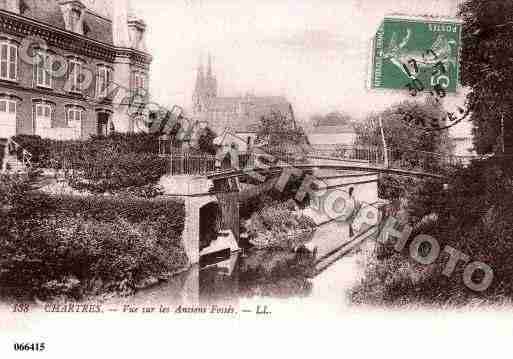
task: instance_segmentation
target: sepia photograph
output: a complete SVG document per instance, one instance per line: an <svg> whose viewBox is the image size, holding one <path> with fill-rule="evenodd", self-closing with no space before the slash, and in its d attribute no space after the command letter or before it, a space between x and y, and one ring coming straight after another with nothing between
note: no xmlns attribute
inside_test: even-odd
<svg viewBox="0 0 513 359"><path fill-rule="evenodd" d="M0 0L0 329L2 358L14 358L24 352L51 358L115 354L126 357L146 355L189 356L195 346L209 356L223 345L234 349L220 352L238 356L248 351L245 340L263 349L262 336L281 347L287 356L333 355L317 350L316 338L335 343L335 332L357 347L343 355L374 357L394 340L397 345L422 345L421 332L430 331L424 342L444 341L441 351L488 337L499 339L492 330L505 329L503 344L512 338L513 282L513 157L513 0ZM469 354L504 355L479 349L468 347ZM183 351L159 346L166 342L185 345ZM80 333L87 333L89 345L78 345ZM328 326L312 324L321 319L332 321ZM483 335L471 341L470 333Z"/></svg>

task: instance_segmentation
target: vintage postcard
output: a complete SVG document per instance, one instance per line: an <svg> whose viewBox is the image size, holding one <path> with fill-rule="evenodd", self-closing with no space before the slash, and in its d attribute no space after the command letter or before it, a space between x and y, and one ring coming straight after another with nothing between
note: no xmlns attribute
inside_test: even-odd
<svg viewBox="0 0 513 359"><path fill-rule="evenodd" d="M148 356L256 355L261 349L272 356L343 355L374 357L390 349L394 356L433 356L435 343L441 355L504 355L488 342L496 339L507 345L512 336L513 278L513 0L0 0L0 329L2 358L15 358L28 352L35 357ZM329 354L323 342L343 347Z"/></svg>

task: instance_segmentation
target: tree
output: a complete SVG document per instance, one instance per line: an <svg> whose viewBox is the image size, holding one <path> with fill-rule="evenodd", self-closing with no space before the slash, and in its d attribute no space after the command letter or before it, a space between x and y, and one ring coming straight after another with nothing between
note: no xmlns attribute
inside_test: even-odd
<svg viewBox="0 0 513 359"><path fill-rule="evenodd" d="M443 118L444 111L437 105L412 101L404 101L389 108L382 112L369 115L364 121L355 125L356 135L355 146L375 147L381 150L381 155L383 150L381 130L379 124L379 117L382 121L385 140L391 153L390 164L394 165L394 161L401 161L400 167L414 169L419 166L425 166L427 160L430 168L435 169L443 164L434 162L435 156L427 155L423 152L429 152L441 154L451 154L453 147L446 130L437 130L428 124L434 120ZM414 190L419 182L408 177L399 177L391 175L381 175L379 185L379 197L386 199L397 199L405 196L407 192Z"/></svg>
<svg viewBox="0 0 513 359"><path fill-rule="evenodd" d="M215 155L217 151L217 148L215 144L214 145L214 140L217 136L215 132L208 127L207 127L202 130L202 131L198 139L198 147L201 152L210 154Z"/></svg>
<svg viewBox="0 0 513 359"><path fill-rule="evenodd" d="M452 150L452 146L446 130L438 131L435 126L432 126L434 120L442 121L443 115L443 111L439 106L413 101L403 101L379 113L370 114L363 122L355 124L356 136L355 145L378 147L382 148L382 138L378 118L382 120L385 138L388 147L398 153L408 153L412 151L422 151L449 154Z"/></svg>
<svg viewBox="0 0 513 359"><path fill-rule="evenodd" d="M257 133L256 142L265 142L270 146L277 146L286 144L293 145L300 145L307 142L307 138L302 128L295 125L294 121L290 120L287 116L278 111L272 110L269 115L262 116Z"/></svg>
<svg viewBox="0 0 513 359"><path fill-rule="evenodd" d="M471 120L473 124L474 141L477 153L502 152L502 134L504 134L504 149L506 153L513 154L513 64L513 48L511 41L513 30L513 0L469 0L460 8L460 14L464 21L462 37L461 68L461 77L462 85L469 86L472 90L468 97L469 105L472 111Z"/></svg>

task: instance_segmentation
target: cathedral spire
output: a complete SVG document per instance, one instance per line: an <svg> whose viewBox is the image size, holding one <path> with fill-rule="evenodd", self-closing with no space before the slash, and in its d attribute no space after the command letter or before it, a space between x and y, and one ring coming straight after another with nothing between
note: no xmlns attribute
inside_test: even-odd
<svg viewBox="0 0 513 359"><path fill-rule="evenodd" d="M207 72L205 81L206 83L206 87L209 97L213 98L217 96L217 81L213 73L212 66L212 57L210 53L208 55L208 59Z"/></svg>
<svg viewBox="0 0 513 359"><path fill-rule="evenodd" d="M202 91L204 87L204 73L202 61L201 57L200 55L199 64L198 62L196 81L196 85L195 87L196 91Z"/></svg>
<svg viewBox="0 0 513 359"><path fill-rule="evenodd" d="M203 65L201 55L200 56L197 71L195 87L194 92L192 98L193 102L193 106L194 112L201 112L203 105L206 93L205 89L206 81L205 81Z"/></svg>
<svg viewBox="0 0 513 359"><path fill-rule="evenodd" d="M211 78L213 77L212 64L212 57L210 53L208 55L208 62L207 77Z"/></svg>

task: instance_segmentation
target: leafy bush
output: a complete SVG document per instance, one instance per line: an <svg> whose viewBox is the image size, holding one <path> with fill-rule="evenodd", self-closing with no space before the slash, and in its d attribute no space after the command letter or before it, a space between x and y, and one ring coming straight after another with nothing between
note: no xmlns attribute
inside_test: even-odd
<svg viewBox="0 0 513 359"><path fill-rule="evenodd" d="M247 228L248 234L252 237L256 238L262 235L266 235L277 244L282 241L286 240L287 238L300 232L311 230L315 227L315 223L309 218L305 216L299 215L293 212L296 206L293 200L286 202L277 202L265 207L252 215Z"/></svg>
<svg viewBox="0 0 513 359"><path fill-rule="evenodd" d="M39 136L31 135L18 135L12 138L16 142L22 147L31 153L32 157L32 161L38 163L42 163L47 161L52 145L55 141L48 139L43 139Z"/></svg>
<svg viewBox="0 0 513 359"><path fill-rule="evenodd" d="M240 214L241 218L246 219L250 218L252 214L266 207L274 205L275 203L284 202L289 203L289 207L293 202L295 208L296 204L300 208L304 208L308 206L310 202L309 196L306 192L305 196L301 202L297 202L295 198L305 178L305 174L301 177L296 177L292 176L288 181L284 189L281 191L273 187L269 191L254 197L250 197L240 202ZM262 183L257 183L254 185L259 185Z"/></svg>
<svg viewBox="0 0 513 359"><path fill-rule="evenodd" d="M119 153L129 153L133 152L138 153L146 153L159 154L158 136L154 134L140 133L114 133L108 136L93 136L86 142L94 148L103 148L108 147Z"/></svg>
<svg viewBox="0 0 513 359"><path fill-rule="evenodd" d="M34 162L38 163L42 167L52 167L52 161L57 163L60 168L67 162L79 162L85 158L90 158L96 154L101 153L107 150L120 154L135 153L158 154L158 139L154 134L138 133L130 133L124 134L118 133L114 133L108 136L93 136L87 140L83 141L64 141L48 139L32 135L19 135L12 138L21 146L32 154Z"/></svg>
<svg viewBox="0 0 513 359"><path fill-rule="evenodd" d="M74 187L100 193L118 190L123 188L145 186L149 184L157 182L167 172L167 160L152 154L138 153L117 153L111 150L107 150L86 158L78 164L80 176L69 183ZM94 165L87 166L88 163L94 163Z"/></svg>
<svg viewBox="0 0 513 359"><path fill-rule="evenodd" d="M513 265L510 260L513 253L513 191L513 178L511 164L493 160L473 162L468 168L459 170L450 180L448 191L443 191L440 185L428 182L408 194L408 210L410 224L419 223L409 240L420 234L427 234L437 239L442 250L447 245L457 249L469 256L470 261L481 261L493 268L494 278L490 287L485 292L475 292L465 286L462 279L463 267L460 261L451 277L447 277L442 274L448 260L448 255L442 255L430 266L419 265L410 258L408 252L409 241L405 247L404 253L397 253L390 248L380 246L378 251L371 256L364 280L353 292L353 299L358 302L371 302L379 304L396 304L413 303L436 304L465 304L471 301L494 302L513 299L513 284L510 279L513 275ZM437 218L426 222L427 217Z"/></svg>
<svg viewBox="0 0 513 359"><path fill-rule="evenodd" d="M121 190L116 192L117 195L124 195L124 194L142 198L146 198L148 199L157 197L164 194L164 190L161 186L152 184L151 183L143 186L127 187Z"/></svg>
<svg viewBox="0 0 513 359"><path fill-rule="evenodd" d="M36 296L42 299L63 295L76 298L86 295L115 291L127 294L132 292L138 283L151 276L157 278L181 269L188 263L181 241L184 221L184 210L183 203L167 200L149 200L133 198L50 196L43 194L27 193L22 182L13 183L9 180L2 179L0 189L17 187L17 194L5 200L10 206L2 206L4 215L0 217L0 295L28 299Z"/></svg>
<svg viewBox="0 0 513 359"><path fill-rule="evenodd" d="M14 139L23 147L33 154L33 160L38 163L40 167L71 170L74 176L70 183L76 189L83 189L99 193L110 192L130 187L143 187L156 183L167 170L167 160L158 156L158 139L152 134L123 134L115 133L107 137L95 136L86 141L60 141L43 139L38 136L18 136ZM147 193L143 188L140 192Z"/></svg>
<svg viewBox="0 0 513 359"><path fill-rule="evenodd" d="M23 199L26 193L30 188L30 184L28 178L20 175L12 174L0 174L0 209L3 207L11 207L15 205L22 199Z"/></svg>

